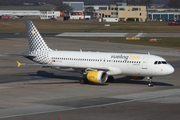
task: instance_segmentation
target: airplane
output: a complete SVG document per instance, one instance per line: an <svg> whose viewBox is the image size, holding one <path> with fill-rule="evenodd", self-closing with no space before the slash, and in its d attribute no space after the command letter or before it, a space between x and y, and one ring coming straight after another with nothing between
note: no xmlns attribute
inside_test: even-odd
<svg viewBox="0 0 180 120"><path fill-rule="evenodd" d="M146 76L149 81L148 85L149 87L153 86L152 79L153 77L160 76L168 75L174 73L174 68L163 58L159 56L148 54L123 53L98 52L78 51L71 51L53 50L47 46L47 45L32 21L28 20L25 22L26 26L30 50L22 53L22 57L23 56L37 63L43 67L49 67L53 69L70 71L74 71L78 72L82 74L82 78L80 79L80 83L83 84L91 83L98 84L103 84L106 82L114 82L114 75L123 75L127 76L131 79L144 79ZM18 67L19 67L23 64L17 61Z"/></svg>

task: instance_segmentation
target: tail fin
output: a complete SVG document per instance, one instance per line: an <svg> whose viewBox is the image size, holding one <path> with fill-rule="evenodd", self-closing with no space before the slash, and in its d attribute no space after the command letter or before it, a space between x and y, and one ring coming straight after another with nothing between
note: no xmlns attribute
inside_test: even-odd
<svg viewBox="0 0 180 120"><path fill-rule="evenodd" d="M35 51L39 50L43 51L47 51L51 50L47 45L43 39L39 32L36 28L32 21L28 20L26 22L26 28L28 36L29 45L30 49L30 51Z"/></svg>

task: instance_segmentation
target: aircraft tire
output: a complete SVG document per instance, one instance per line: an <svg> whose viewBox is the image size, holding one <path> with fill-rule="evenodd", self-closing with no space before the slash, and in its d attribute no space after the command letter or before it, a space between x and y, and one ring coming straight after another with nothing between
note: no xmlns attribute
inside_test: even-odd
<svg viewBox="0 0 180 120"><path fill-rule="evenodd" d="M112 83L114 82L114 77L112 76L108 76L108 78L107 82Z"/></svg>
<svg viewBox="0 0 180 120"><path fill-rule="evenodd" d="M153 83L148 83L149 88L150 87L153 87L154 86Z"/></svg>
<svg viewBox="0 0 180 120"><path fill-rule="evenodd" d="M88 80L86 79L81 79L80 82L80 84L88 84Z"/></svg>

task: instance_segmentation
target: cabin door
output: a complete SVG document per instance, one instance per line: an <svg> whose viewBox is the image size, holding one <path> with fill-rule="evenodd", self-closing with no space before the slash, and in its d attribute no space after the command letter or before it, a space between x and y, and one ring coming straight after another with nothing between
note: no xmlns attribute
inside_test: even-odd
<svg viewBox="0 0 180 120"><path fill-rule="evenodd" d="M148 68L147 65L148 61L148 57L144 57L146 58L143 58L142 67L142 69L147 69Z"/></svg>

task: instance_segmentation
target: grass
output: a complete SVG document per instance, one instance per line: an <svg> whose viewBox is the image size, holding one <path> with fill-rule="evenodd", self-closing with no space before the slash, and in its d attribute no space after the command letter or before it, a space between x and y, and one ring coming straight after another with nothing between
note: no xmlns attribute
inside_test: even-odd
<svg viewBox="0 0 180 120"><path fill-rule="evenodd" d="M171 33L175 32L176 33L180 33L180 26L170 26L166 25L169 23L165 22L128 22L108 23L100 23L96 20L86 21L82 20L78 21L57 21L43 20L39 20L35 19L37 20L33 20L34 23L40 32L58 32L56 33L65 32L120 32L137 33L141 32L164 33ZM149 40L153 38L141 38L141 40L137 41L126 41L125 38L109 38L97 37L99 38L91 37L73 37L74 38L72 39L91 40L105 42L113 42L117 43L136 44L143 45L158 46L176 48L180 48L180 38L155 38L161 40L154 43L150 43ZM17 19L13 20L0 20L0 32L24 32L26 31L25 26L25 20L23 19ZM105 28L104 24L110 24L110 26ZM68 38L72 38L72 37L68 37Z"/></svg>
<svg viewBox="0 0 180 120"><path fill-rule="evenodd" d="M130 33L149 32L157 32L161 33L161 32L165 33L170 32L179 32L180 34L180 26L170 26L166 25L169 23L165 22L128 22L108 23L99 23L98 20L90 21L86 21L82 20L78 21L59 21L41 20L33 20L34 23L37 27L40 32L126 32ZM24 19L17 19L13 20L0 20L0 32L25 32L25 28ZM103 26L106 24L110 24L110 26L108 27Z"/></svg>
<svg viewBox="0 0 180 120"><path fill-rule="evenodd" d="M156 38L157 40L157 42L150 42L150 38L151 39L153 38L145 37L140 38L140 40L126 40L126 38L125 37L115 38L116 37L109 38L111 37L106 38L98 37L99 38L93 37L64 37L67 38L71 38L81 40L88 40L92 41L105 42L122 43L127 44L144 45L151 46L166 47L171 48L175 48L179 49L180 47L180 38L172 38L162 37Z"/></svg>

